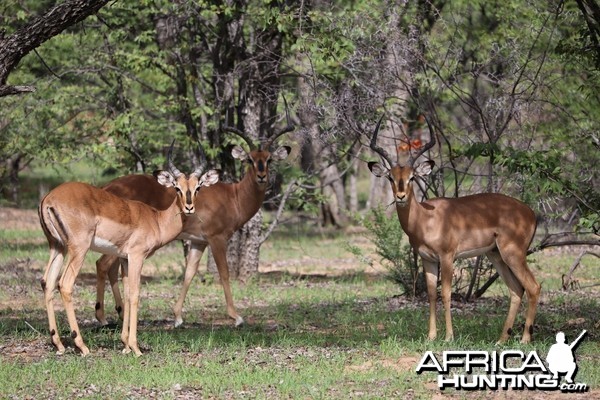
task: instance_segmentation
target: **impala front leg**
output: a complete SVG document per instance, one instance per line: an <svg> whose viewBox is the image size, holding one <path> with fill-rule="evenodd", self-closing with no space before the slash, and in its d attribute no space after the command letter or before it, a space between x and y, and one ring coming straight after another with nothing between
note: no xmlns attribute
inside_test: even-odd
<svg viewBox="0 0 600 400"><path fill-rule="evenodd" d="M130 305L130 297L129 274L129 268L127 260L122 260L121 265L121 269L123 286L124 292L123 315L123 320L121 336L121 340L124 345L123 354L127 354L131 352L129 344L129 327Z"/></svg>
<svg viewBox="0 0 600 400"><path fill-rule="evenodd" d="M227 312L230 317L235 320L235 327L242 325L244 322L243 318L237 313L234 304L229 279L229 268L226 255L227 251L227 241L222 241L220 240L216 242L214 241L210 243L213 254L223 288L226 301Z"/></svg>
<svg viewBox="0 0 600 400"><path fill-rule="evenodd" d="M428 340L435 340L437 336L436 317L437 286L438 276L438 263L422 259L424 268L427 287L428 298L430 307Z"/></svg>
<svg viewBox="0 0 600 400"><path fill-rule="evenodd" d="M453 257L449 256L441 257L440 263L441 273L441 295L444 308L446 330L445 341L452 341L454 337L453 332L451 312L451 295L453 271Z"/></svg>
<svg viewBox="0 0 600 400"><path fill-rule="evenodd" d="M138 357L142 355L138 345L137 336L138 314L141 277L141 271L143 259L142 257L129 257L129 290L130 288L129 297L129 325L128 346L134 353Z"/></svg>
<svg viewBox="0 0 600 400"><path fill-rule="evenodd" d="M175 327L179 327L183 324L182 311L184 302L191 283L198 270L202 255L206 247L206 243L196 243L192 242L186 261L186 266L183 284L177 301L173 308L175 319Z"/></svg>

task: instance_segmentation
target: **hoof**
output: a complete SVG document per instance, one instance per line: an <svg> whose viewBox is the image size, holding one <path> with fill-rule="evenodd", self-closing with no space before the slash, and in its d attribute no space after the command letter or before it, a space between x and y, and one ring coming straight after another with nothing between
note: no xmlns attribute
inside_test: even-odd
<svg viewBox="0 0 600 400"><path fill-rule="evenodd" d="M127 347L122 350L122 354L127 354L131 353L131 349L128 347Z"/></svg>
<svg viewBox="0 0 600 400"><path fill-rule="evenodd" d="M238 327L244 324L245 323L244 319L240 316L239 315L236 319L235 323L235 327Z"/></svg>
<svg viewBox="0 0 600 400"><path fill-rule="evenodd" d="M174 327L176 328L182 326L183 322L182 318L176 318L174 323Z"/></svg>

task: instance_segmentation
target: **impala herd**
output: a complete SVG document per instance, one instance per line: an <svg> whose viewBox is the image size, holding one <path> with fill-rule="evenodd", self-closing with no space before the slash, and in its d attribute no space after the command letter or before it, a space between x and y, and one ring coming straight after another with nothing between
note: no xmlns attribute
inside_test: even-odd
<svg viewBox="0 0 600 400"><path fill-rule="evenodd" d="M121 336L125 353L141 354L137 340L137 330L142 262L161 247L176 239L189 240L191 244L186 261L185 278L177 301L173 308L176 327L183 323L182 309L190 284L198 269L201 257L206 247L210 246L224 291L228 315L239 325L245 322L235 309L229 281L229 268L226 255L228 239L258 211L264 201L271 161L283 160L290 154L290 147L282 146L270 151L273 139L256 148L247 140L252 150L248 152L238 145L233 148L231 156L247 164L246 173L239 183L219 183L218 171L196 171L186 176L171 161L173 143L169 149L167 160L168 169L149 175L130 175L119 178L100 188L77 182L65 183L55 188L42 199L38 210L41 225L50 247L50 256L41 284L44 293L51 339L59 355L66 351L58 333L53 304L54 293L57 286L63 302L75 345L85 357L89 352L78 326L72 300L74 283L89 249L102 254L97 263L97 291L96 318L103 325L108 323L104 311L104 293L107 276L111 286L117 311L123 321ZM437 198L419 202L415 197L412 185L415 179L429 175L434 165L433 161L426 161L414 167L398 165L385 150L375 144L381 119L372 136L370 147L381 157L382 163L369 162L368 167L375 176L387 178L390 182L399 221L413 248L421 257L425 273L430 310L428 339L436 339L436 307L438 272L441 273L441 294L446 323L445 340L453 340L450 306L451 285L454 260L486 254L510 290L510 303L508 315L498 342L504 342L510 337L523 294L527 292L528 304L522 343L530 342L540 292L540 288L526 262L527 251L536 229L536 217L530 208L518 200L498 194L486 193L457 198ZM120 295L118 283L119 270L122 276L124 299ZM65 255L69 261L63 269Z"/></svg>

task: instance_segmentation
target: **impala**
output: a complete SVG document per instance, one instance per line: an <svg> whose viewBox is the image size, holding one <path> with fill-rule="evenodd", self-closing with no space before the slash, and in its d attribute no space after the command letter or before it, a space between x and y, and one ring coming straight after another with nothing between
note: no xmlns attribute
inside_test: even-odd
<svg viewBox="0 0 600 400"><path fill-rule="evenodd" d="M173 187L177 193L165 208L157 209L136 201L125 200L106 191L84 183L74 182L64 183L47 194L41 202L38 210L42 228L47 238L50 249L50 257L41 284L44 292L51 339L59 355L65 351L58 332L53 305L54 290L65 256L70 257L60 279L59 290L63 301L74 342L84 356L89 353L79 330L72 301L72 293L75 280L83 264L86 253L91 250L123 259L123 278L125 293L123 324L121 339L125 346L123 353L133 352L138 356L142 354L137 344L137 318L142 264L154 251L171 241L181 233L184 223L195 211L195 201L199 188L217 183L219 174L212 170L201 176L201 170L195 170L188 178L174 167L167 171L160 171L157 175L157 182L165 188Z"/></svg>
<svg viewBox="0 0 600 400"><path fill-rule="evenodd" d="M233 147L231 156L248 164L245 175L239 183L219 183L201 191L196 198L196 218L187 218L182 233L176 238L191 241L191 247L187 255L184 281L178 299L173 308L176 328L183 323L182 311L184 302L192 280L197 272L202 255L207 245L211 248L212 254L215 260L226 300L227 314L234 320L237 327L245 321L236 311L229 282L229 268L226 255L228 239L257 213L263 202L268 184L269 165L272 161L283 160L288 156L291 150L289 146L281 146L272 152L268 150L274 139L293 128L288 119L288 126L283 130L265 142L257 149L247 152L240 146ZM152 205L168 203L172 195L165 189L157 188L151 177L143 175L131 175L112 181L103 189L124 198L140 201ZM117 282L119 261L115 256L104 256L97 261L97 291L96 318L103 324L107 324L104 311L104 290L107 273L111 285L117 311L121 314L122 302ZM244 138L252 147L252 142L241 132L233 128L227 128Z"/></svg>
<svg viewBox="0 0 600 400"><path fill-rule="evenodd" d="M521 303L523 292L527 293L528 305L522 343L529 343L533 332L533 324L540 293L540 287L526 262L527 251L536 229L536 216L528 206L516 199L499 194L485 193L456 198L435 198L419 203L415 198L412 185L415 178L429 175L434 164L431 160L414 167L397 165L385 150L375 144L381 119L373 134L370 147L389 163L389 168L377 162L369 162L368 167L376 177L386 177L390 182L400 223L413 248L421 257L425 273L430 310L428 339L433 340L437 337L436 320L436 305L438 273L441 268L441 295L445 313L446 333L445 340L453 340L453 331L451 319L451 289L454 260L486 254L508 287L510 294L510 304L507 318L498 343L506 341L511 334L515 318Z"/></svg>

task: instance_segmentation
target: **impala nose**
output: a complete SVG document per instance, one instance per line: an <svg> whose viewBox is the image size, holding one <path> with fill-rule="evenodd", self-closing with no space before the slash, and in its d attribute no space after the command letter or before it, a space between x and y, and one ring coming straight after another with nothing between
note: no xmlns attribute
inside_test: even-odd
<svg viewBox="0 0 600 400"><path fill-rule="evenodd" d="M406 194L404 193L396 193L396 203L404 204L406 200Z"/></svg>
<svg viewBox="0 0 600 400"><path fill-rule="evenodd" d="M189 214L190 214L194 213L194 204L192 195L191 190L187 190L185 194L185 196L184 213Z"/></svg>

